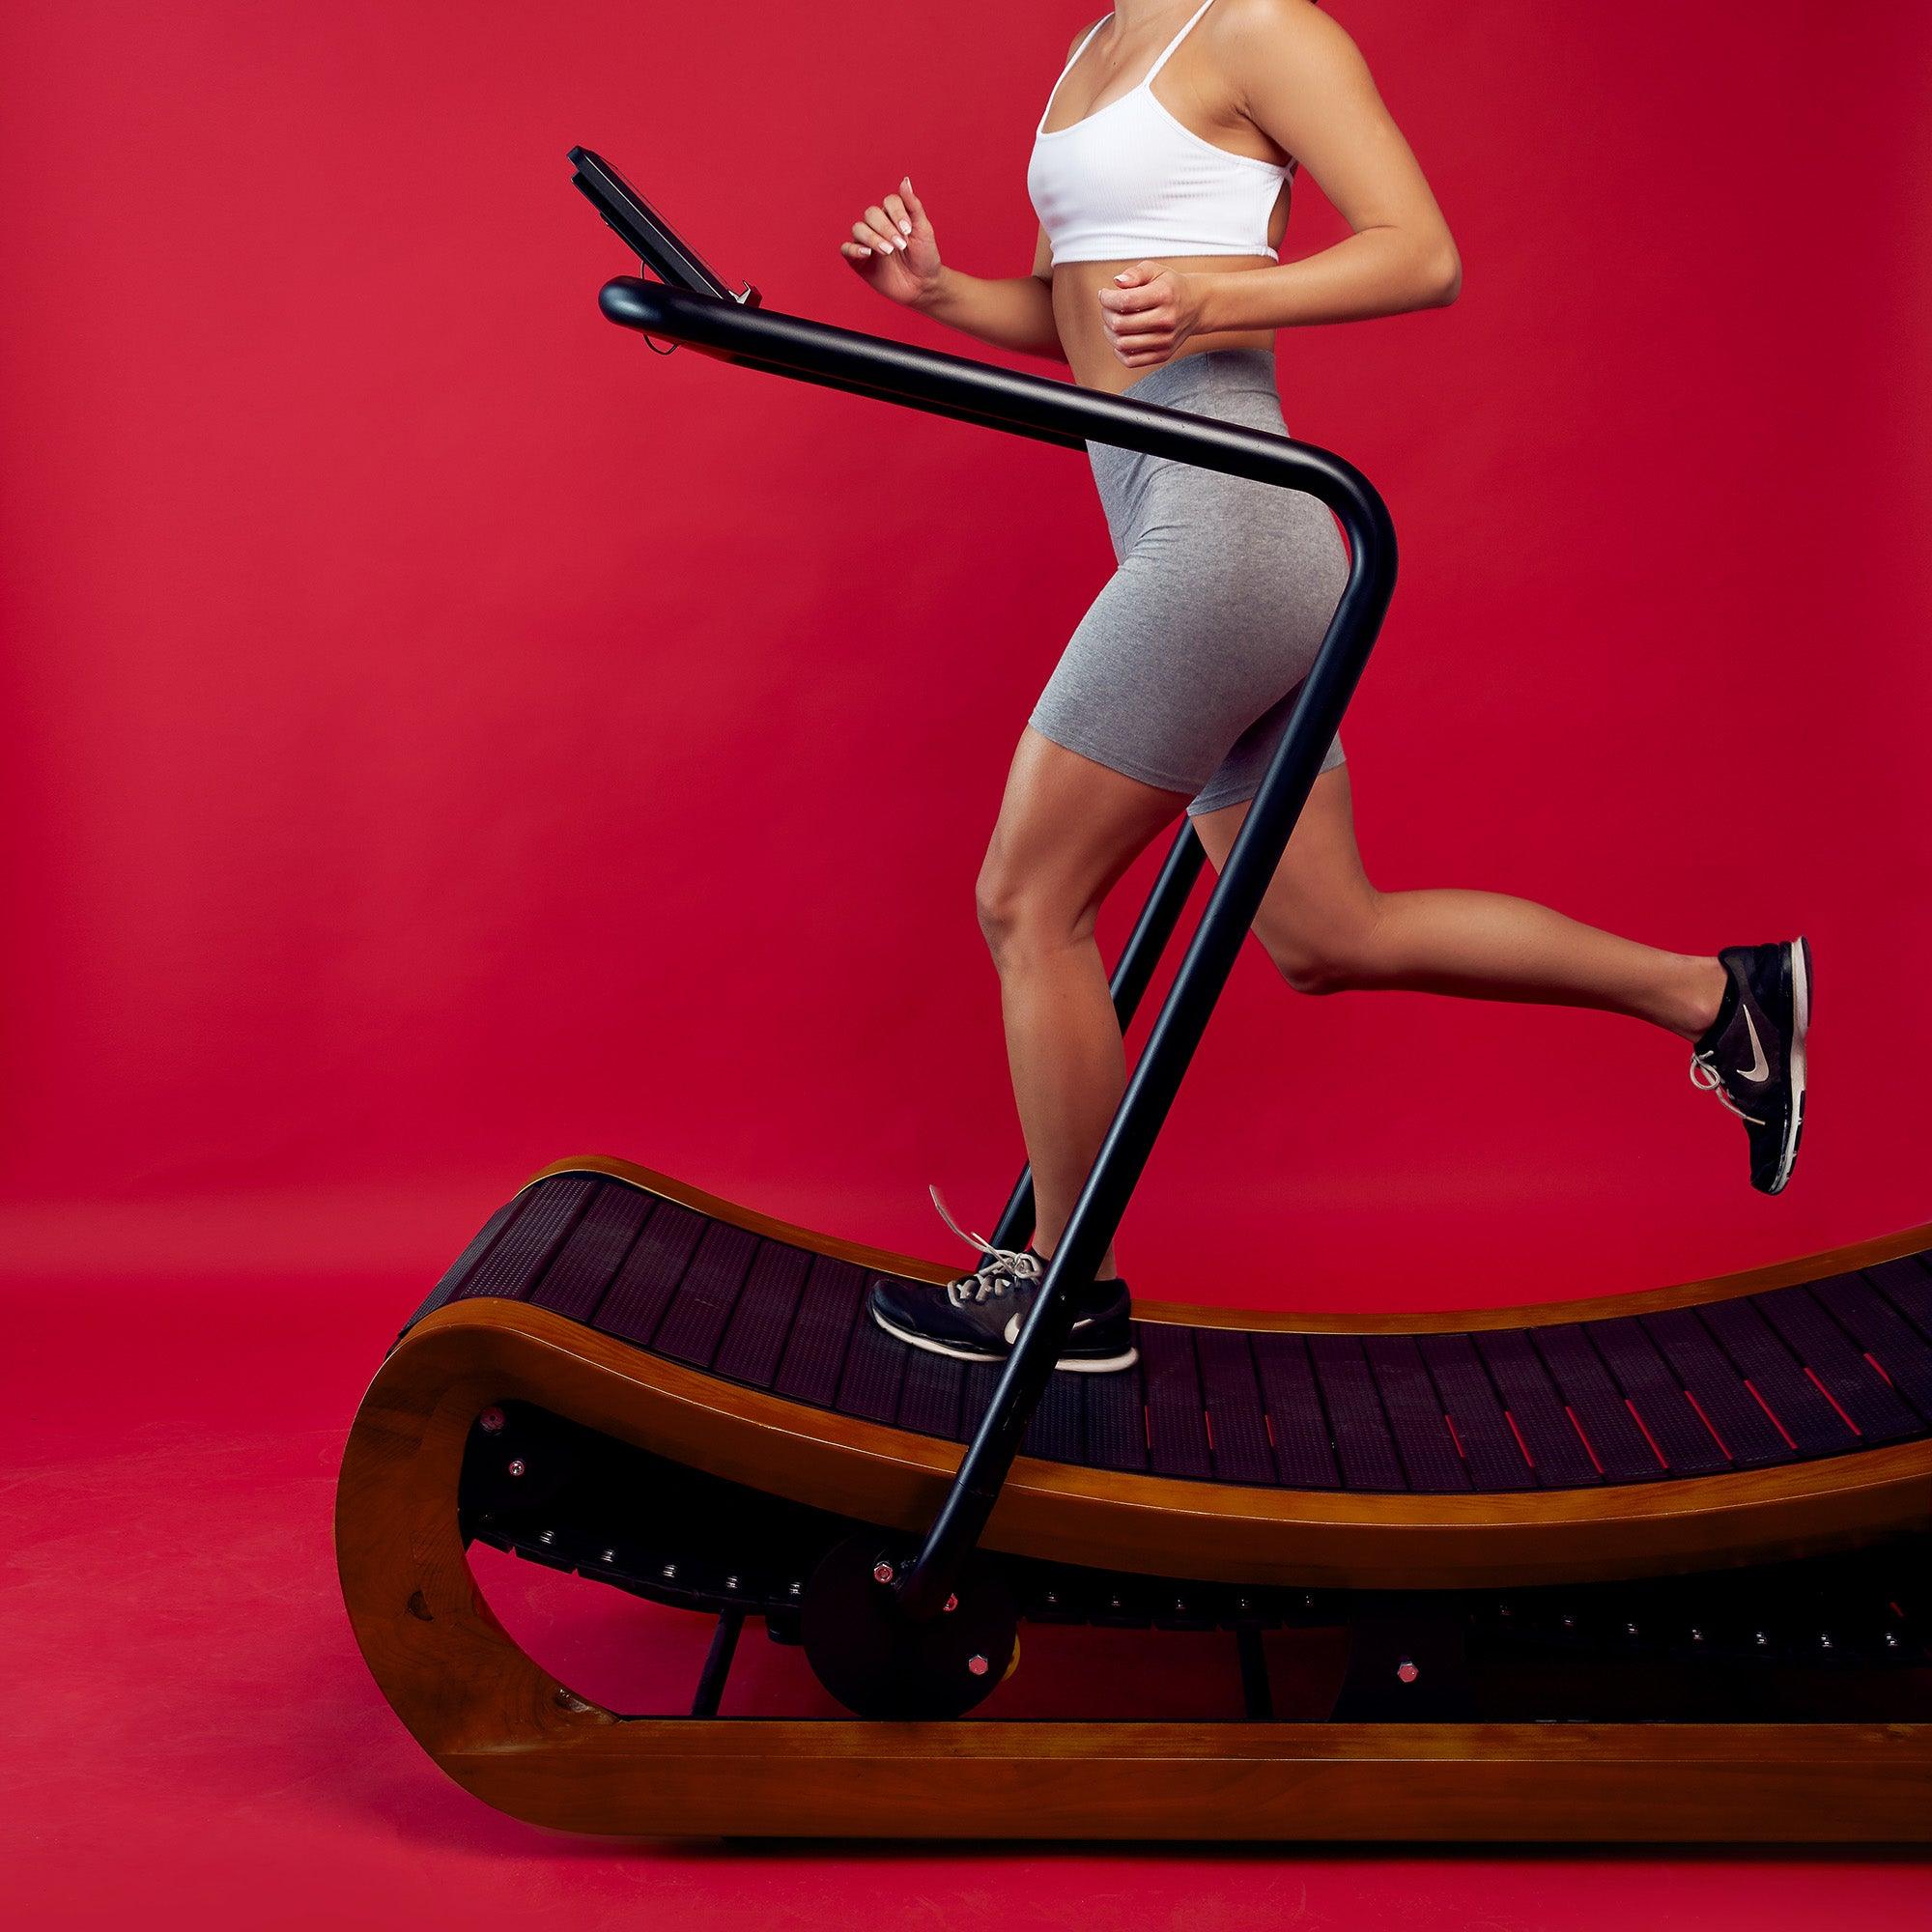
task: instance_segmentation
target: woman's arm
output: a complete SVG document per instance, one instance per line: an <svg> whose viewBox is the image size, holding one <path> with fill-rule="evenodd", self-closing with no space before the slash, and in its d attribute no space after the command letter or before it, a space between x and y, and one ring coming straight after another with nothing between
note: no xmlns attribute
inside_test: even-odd
<svg viewBox="0 0 1932 1932"><path fill-rule="evenodd" d="M1035 272L1026 276L992 280L976 277L947 267L941 260L932 225L908 178L879 205L868 208L839 249L856 271L881 295L996 346L1065 360L1053 313L1050 254L1043 234L1037 245Z"/></svg>
<svg viewBox="0 0 1932 1932"><path fill-rule="evenodd" d="M1221 23L1229 71L1241 76L1240 112L1311 173L1353 231L1345 241L1303 260L1259 270L1180 273L1149 262L1126 271L1098 296L1119 354L1131 367L1160 362L1194 333L1277 328L1384 316L1452 302L1461 290L1461 262L1446 223L1413 154L1380 99L1365 62L1347 33L1307 0L1242 0Z"/></svg>

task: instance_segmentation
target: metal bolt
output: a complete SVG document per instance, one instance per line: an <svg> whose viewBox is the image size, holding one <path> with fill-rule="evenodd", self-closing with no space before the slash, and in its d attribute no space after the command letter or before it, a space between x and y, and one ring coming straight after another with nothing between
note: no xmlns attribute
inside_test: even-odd
<svg viewBox="0 0 1932 1932"><path fill-rule="evenodd" d="M884 1585L892 1583L895 1577L894 1565L882 1558L873 1567L871 1575L875 1582Z"/></svg>
<svg viewBox="0 0 1932 1932"><path fill-rule="evenodd" d="M519 1458L511 1460L507 1465L507 1474L513 1478L521 1478L526 1472L526 1464L523 1459Z"/></svg>
<svg viewBox="0 0 1932 1932"><path fill-rule="evenodd" d="M662 1566L661 1575L667 1580L674 1579L677 1574L677 1568L675 1563L667 1563Z"/></svg>
<svg viewBox="0 0 1932 1932"><path fill-rule="evenodd" d="M614 1548L606 1548L601 1553L601 1560L609 1565L616 1561L616 1552Z"/></svg>
<svg viewBox="0 0 1932 1932"><path fill-rule="evenodd" d="M735 1575L726 1577L724 1583L725 1589L730 1592L737 1592L741 1586L739 1577Z"/></svg>
<svg viewBox="0 0 1932 1932"><path fill-rule="evenodd" d="M1833 1649L1833 1642L1830 1632L1820 1634L1818 1641L1821 1650L1830 1651Z"/></svg>
<svg viewBox="0 0 1932 1932"><path fill-rule="evenodd" d="M547 1545L554 1544L555 1534L554 1529L547 1529L539 1533L538 1541Z"/></svg>
<svg viewBox="0 0 1932 1932"><path fill-rule="evenodd" d="M1400 1682L1406 1685L1413 1684L1420 1675L1419 1667L1410 1660L1404 1659L1397 1665L1396 1674Z"/></svg>
<svg viewBox="0 0 1932 1932"><path fill-rule="evenodd" d="M976 1653L967 1659L967 1668L970 1674L979 1677L986 1675L990 1667L988 1659L982 1654Z"/></svg>
<svg viewBox="0 0 1932 1932"><path fill-rule="evenodd" d="M1760 1630L1753 1633L1753 1641L1755 1646L1761 1648L1769 1648L1771 1640L1767 1632Z"/></svg>
<svg viewBox="0 0 1932 1932"><path fill-rule="evenodd" d="M499 1407L493 1406L483 1410L477 1418L478 1426L484 1433L492 1435L500 1433L505 1425L505 1415Z"/></svg>

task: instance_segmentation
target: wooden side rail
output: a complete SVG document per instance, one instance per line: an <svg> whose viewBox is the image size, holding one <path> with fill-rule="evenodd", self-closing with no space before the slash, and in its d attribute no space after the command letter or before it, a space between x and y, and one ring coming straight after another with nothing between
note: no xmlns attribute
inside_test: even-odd
<svg viewBox="0 0 1932 1932"><path fill-rule="evenodd" d="M603 1426L634 1406L627 1438L658 1441L692 1391L647 1389L518 1318L543 1314L484 1306L432 1318L379 1372L352 1430L338 1494L336 1536L343 1589L357 1640L381 1689L418 1743L454 1780L490 1804L535 1825L602 1833L1256 1839L1911 1841L1932 1834L1932 1725L1873 1723L1752 1725L938 1723L619 1718L578 1696L520 1651L484 1604L460 1540L455 1498L465 1441L475 1416L491 1403L527 1400ZM945 1475L935 1466L907 1492L912 1501ZM1040 1479L1023 1466L1016 1490Z"/></svg>

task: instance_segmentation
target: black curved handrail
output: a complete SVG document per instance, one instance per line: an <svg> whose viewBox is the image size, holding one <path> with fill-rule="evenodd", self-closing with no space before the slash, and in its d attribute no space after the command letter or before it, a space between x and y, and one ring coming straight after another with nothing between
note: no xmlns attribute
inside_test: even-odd
<svg viewBox="0 0 1932 1932"><path fill-rule="evenodd" d="M1104 443L1311 494L1336 513L1350 550L1348 580L1290 722L1189 943L987 1410L919 1553L895 1570L899 1607L909 1617L938 1613L987 1520L1071 1326L1073 1290L1092 1281L1112 1238L1363 670L1393 592L1396 538L1385 505L1367 478L1344 460L1315 446L1229 424L626 276L604 286L599 304L612 322L736 363L1062 445Z"/></svg>

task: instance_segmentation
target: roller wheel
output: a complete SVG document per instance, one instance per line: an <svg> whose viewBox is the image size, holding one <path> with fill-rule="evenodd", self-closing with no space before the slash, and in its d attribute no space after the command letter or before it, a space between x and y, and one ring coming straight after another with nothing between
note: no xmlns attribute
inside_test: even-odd
<svg viewBox="0 0 1932 1932"><path fill-rule="evenodd" d="M906 1556L879 1533L860 1533L832 1548L808 1581L802 1611L803 1645L815 1675L833 1696L859 1717L880 1719L941 1719L958 1717L974 1708L1009 1675L1017 1651L1017 1607L998 1565L984 1557L970 1561L955 1588L953 1607L921 1623L900 1615L892 1580L879 1580L881 1568L899 1574Z"/></svg>

